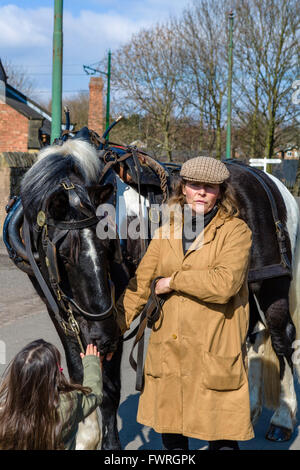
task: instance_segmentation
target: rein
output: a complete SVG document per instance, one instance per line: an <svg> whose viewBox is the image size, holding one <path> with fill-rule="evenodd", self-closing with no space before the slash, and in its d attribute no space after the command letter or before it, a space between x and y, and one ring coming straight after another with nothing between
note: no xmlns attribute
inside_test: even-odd
<svg viewBox="0 0 300 470"><path fill-rule="evenodd" d="M155 286L157 281L163 277L158 275L151 283L151 292L147 303L143 309L141 315L139 325L131 334L127 336L125 340L129 339L132 335L136 333L136 335L129 358L130 365L136 372L136 390L142 392L144 380L143 368L144 344L144 331L147 326L155 331L160 328L160 324L156 329L154 325L157 321L162 318L163 313L162 308L165 299L155 294ZM137 357L136 361L133 356L134 349L138 345Z"/></svg>

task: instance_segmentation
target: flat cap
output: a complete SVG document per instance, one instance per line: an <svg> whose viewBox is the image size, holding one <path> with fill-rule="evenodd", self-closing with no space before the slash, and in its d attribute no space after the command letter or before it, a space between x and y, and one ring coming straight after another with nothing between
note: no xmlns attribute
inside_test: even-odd
<svg viewBox="0 0 300 470"><path fill-rule="evenodd" d="M188 160L181 166L180 176L185 179L191 181L201 182L203 183L220 184L229 178L230 174L225 164L219 160L212 157L203 156L199 156Z"/></svg>

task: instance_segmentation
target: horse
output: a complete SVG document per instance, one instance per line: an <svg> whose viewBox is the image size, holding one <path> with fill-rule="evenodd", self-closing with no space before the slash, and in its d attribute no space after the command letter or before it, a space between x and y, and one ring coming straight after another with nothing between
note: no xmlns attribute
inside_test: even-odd
<svg viewBox="0 0 300 470"><path fill-rule="evenodd" d="M114 318L114 305L129 280L128 271L118 256L118 248L115 241L100 240L95 231L99 220L96 214L98 205L114 198L114 188L112 184L98 185L101 167L95 147L81 137L67 140L60 145L53 145L42 149L35 164L29 169L22 180L20 196L24 215L23 232L26 248L23 258L23 267L37 292L45 303L51 319L63 345L70 379L74 382L81 383L83 370L79 353L84 352L87 344L94 342L103 358L103 401L101 406L102 422L102 449L121 449L116 423L116 415L120 398L120 364L122 352L119 330ZM86 449L97 448L100 440L100 430L96 411L85 422L85 426L80 425L81 433L77 434L76 449ZM11 219L14 227L14 219L21 218L18 209ZM107 353L114 353L110 361L106 361Z"/></svg>
<svg viewBox="0 0 300 470"><path fill-rule="evenodd" d="M266 437L272 440L288 440L294 428L297 405L293 382L293 342L298 336L295 329L299 320L299 301L296 287L299 280L299 211L294 199L279 181L258 170L241 163L226 161L240 207L240 215L252 229L253 239L249 277L250 322L248 339L249 353L249 375L251 407L253 423L261 414L262 383L264 382L267 404L275 408ZM76 146L70 138L68 150L64 145L50 147L47 151L50 157L49 166L51 170L51 155L55 155L55 177L49 185L52 189L62 182L67 174L77 188L80 179L84 204L95 212L96 204L111 201L113 206L118 205L119 196L124 194L125 207L121 211L118 227L122 227L124 214L139 218L146 218L153 202L166 202L172 187L172 183L177 177L180 166L172 168L154 161L142 152L121 146L98 147L96 154L98 165L94 165L93 177L88 177L90 164L87 149L83 145L77 156L73 155ZM92 285L97 288L89 273L90 266L98 266L99 283L103 286L110 273L112 279L122 278L117 296L123 291L129 278L133 275L145 249L140 240L120 239L126 265L120 264L108 267L107 260L109 247L113 253L118 252L119 244L96 240L93 226L89 229L94 245L94 251L84 234L85 228L78 230L81 246L89 253L91 264L80 280L78 302L85 297L83 286ZM105 365L104 384L109 391L103 406L105 437L102 448L119 448L115 411L119 402L120 385L119 374L121 346L112 340L115 336L112 315L108 320L110 324L108 333L104 334L107 346L103 353L116 349L113 360ZM44 193L37 191L36 206L32 202L31 197L25 198L32 192L31 177L37 178L47 158L39 158L40 171L34 166L26 175L22 187L24 212L32 225L36 226L37 209ZM69 210L73 211L79 207L65 194L66 189L59 187L53 194L46 206L57 217L70 219ZM80 365L73 359L79 350L76 339L66 338L50 309L49 313L62 340L71 374L80 381ZM98 329L93 336L100 346L105 321L96 321L89 326L84 314L76 311L82 338L90 339L89 329ZM114 186L114 198L105 197L94 199L89 188L96 184L98 192L107 191L109 183ZM62 242L57 251L57 258L64 261L64 247ZM264 349L264 369L258 365L259 354ZM100 312L109 305L108 299L104 306L99 298ZM70 283L72 279L66 271L63 278ZM162 175L168 173L168 189ZM72 215L77 220L82 218L82 212ZM66 167L58 164L61 160L70 162ZM109 299L109 288L107 284L105 298ZM275 359L269 359L271 351L275 352ZM42 260L44 256L40 247L39 256ZM102 263L97 262L98 252ZM85 305L86 311L93 306ZM50 237L54 228L50 226ZM112 370L109 377L108 370L110 366ZM263 369L265 380L261 380ZM63 210L67 203L68 211Z"/></svg>

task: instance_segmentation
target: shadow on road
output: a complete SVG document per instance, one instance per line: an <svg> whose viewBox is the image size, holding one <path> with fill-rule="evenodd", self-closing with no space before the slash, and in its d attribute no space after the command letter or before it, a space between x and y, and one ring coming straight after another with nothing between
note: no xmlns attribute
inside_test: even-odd
<svg viewBox="0 0 300 470"><path fill-rule="evenodd" d="M147 427L136 422L136 418L138 406L139 393L129 395L127 399L120 405L118 413L121 420L122 426L119 432L122 448L125 449L135 442L134 448L138 450L161 450L162 446L160 434L156 433L153 429ZM290 440L286 442L272 442L265 439L265 435L267 431L273 411L264 409L255 428L255 438L249 441L239 442L240 450L287 450L292 448L294 443L298 437L298 430L297 426ZM195 439L189 439L190 450L207 449L207 442ZM297 422L300 421L298 416Z"/></svg>

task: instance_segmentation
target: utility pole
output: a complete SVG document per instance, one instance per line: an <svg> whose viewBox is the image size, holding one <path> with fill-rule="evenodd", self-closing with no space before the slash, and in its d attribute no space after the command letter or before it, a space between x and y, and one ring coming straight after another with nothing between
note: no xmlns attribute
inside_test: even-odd
<svg viewBox="0 0 300 470"><path fill-rule="evenodd" d="M111 52L109 49L108 55L108 59L107 78L107 92L106 111L106 130L109 126L110 112L110 87L111 69ZM108 134L107 136L107 141L108 139Z"/></svg>
<svg viewBox="0 0 300 470"><path fill-rule="evenodd" d="M51 145L55 139L60 137L61 133L61 124L62 102L62 70L63 48L63 34L62 30L63 18L63 0L54 0L54 21L53 44L52 88L52 111L51 134Z"/></svg>
<svg viewBox="0 0 300 470"><path fill-rule="evenodd" d="M86 73L90 75L97 73L104 74L107 78L107 82L106 103L106 110L105 129L107 130L109 126L110 114L110 90L111 68L111 52L109 49L108 56L107 72L102 71L96 68L94 68L90 66L83 65L83 68ZM106 140L108 140L109 136L107 133Z"/></svg>
<svg viewBox="0 0 300 470"><path fill-rule="evenodd" d="M229 35L228 58L228 87L227 110L227 125L226 148L226 159L231 159L231 118L232 84L232 80L233 58L233 22L234 16L233 12L228 13L229 25Z"/></svg>

